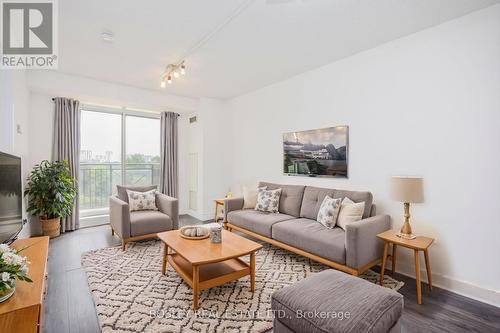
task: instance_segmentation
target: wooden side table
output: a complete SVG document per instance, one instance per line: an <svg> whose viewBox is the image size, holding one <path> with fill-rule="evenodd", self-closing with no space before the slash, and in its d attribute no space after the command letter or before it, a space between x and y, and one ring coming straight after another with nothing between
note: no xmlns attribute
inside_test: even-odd
<svg viewBox="0 0 500 333"><path fill-rule="evenodd" d="M224 203L225 199L216 199L214 200L215 204L215 207L214 222L217 222L218 210L219 205L223 207L224 207Z"/></svg>
<svg viewBox="0 0 500 333"><path fill-rule="evenodd" d="M397 236L398 231L394 230L388 230L376 236L384 241L384 248L381 267L380 280L380 284L382 285L384 276L385 266L387 259L387 254L389 245L392 244L392 272L395 273L397 246L400 246L408 248L414 251L417 297L418 304L422 303L420 272L419 251L424 251L425 262L428 278L428 283L430 291L432 291L432 280L430 263L428 253L428 249L435 239L418 235L416 239L410 240L404 239Z"/></svg>

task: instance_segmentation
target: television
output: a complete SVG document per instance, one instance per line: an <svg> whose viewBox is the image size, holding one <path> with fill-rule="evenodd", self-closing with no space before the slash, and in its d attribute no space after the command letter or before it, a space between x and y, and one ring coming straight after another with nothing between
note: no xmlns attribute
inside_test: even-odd
<svg viewBox="0 0 500 333"><path fill-rule="evenodd" d="M14 240L23 227L22 209L22 193L21 158L6 153L0 152L0 243L8 243Z"/></svg>
<svg viewBox="0 0 500 333"><path fill-rule="evenodd" d="M325 177L348 178L348 126L337 126L326 128L286 133L283 134L283 160L284 174L291 175L300 175L312 177Z"/></svg>

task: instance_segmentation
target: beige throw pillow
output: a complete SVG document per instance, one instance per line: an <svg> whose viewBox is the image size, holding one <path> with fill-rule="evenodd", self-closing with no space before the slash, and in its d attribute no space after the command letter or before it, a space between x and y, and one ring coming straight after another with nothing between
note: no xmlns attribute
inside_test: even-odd
<svg viewBox="0 0 500 333"><path fill-rule="evenodd" d="M129 201L129 207L130 211L154 210L158 210L156 206L156 190L152 190L144 192L139 192L128 190L127 189L127 193Z"/></svg>
<svg viewBox="0 0 500 333"><path fill-rule="evenodd" d="M350 198L345 197L342 202L338 216L337 222L337 226L338 226L344 230L346 230L346 225L351 223L356 222L361 220L364 212L365 202L356 203L349 199Z"/></svg>
<svg viewBox="0 0 500 333"><path fill-rule="evenodd" d="M243 209L252 209L256 208L258 191L261 188L249 188L245 186L243 186L243 192L244 204ZM261 187L263 190L267 189L267 187Z"/></svg>
<svg viewBox="0 0 500 333"><path fill-rule="evenodd" d="M334 228L340 208L342 200L341 198L336 199L326 195L319 209L317 217L317 221L326 227L330 229Z"/></svg>

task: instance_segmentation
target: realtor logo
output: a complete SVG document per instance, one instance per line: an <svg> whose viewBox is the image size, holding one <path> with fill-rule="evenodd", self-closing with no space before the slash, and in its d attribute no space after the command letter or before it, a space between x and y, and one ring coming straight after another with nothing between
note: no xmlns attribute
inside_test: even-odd
<svg viewBox="0 0 500 333"><path fill-rule="evenodd" d="M2 42L1 49L1 68L40 68L53 69L57 68L57 13L55 0L46 0L42 1L38 0L25 1L21 0L0 0L2 24L1 25L1 38Z"/></svg>

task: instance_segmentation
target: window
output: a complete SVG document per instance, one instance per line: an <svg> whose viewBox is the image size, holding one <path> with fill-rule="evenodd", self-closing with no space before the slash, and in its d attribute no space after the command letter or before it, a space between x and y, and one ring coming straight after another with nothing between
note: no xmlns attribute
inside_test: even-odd
<svg viewBox="0 0 500 333"><path fill-rule="evenodd" d="M140 186L147 185L159 185L160 153L160 121L157 117L132 115L125 112L111 112L88 110L83 109L81 115L81 139L79 193L80 197L80 213L83 218L108 214L109 197L116 193L116 185L121 184ZM82 219L82 226L86 224Z"/></svg>
<svg viewBox="0 0 500 333"><path fill-rule="evenodd" d="M158 119L154 119L134 116L126 116L126 144L125 183L128 185L159 185L160 151L160 123Z"/></svg>

